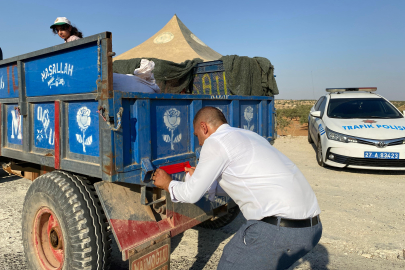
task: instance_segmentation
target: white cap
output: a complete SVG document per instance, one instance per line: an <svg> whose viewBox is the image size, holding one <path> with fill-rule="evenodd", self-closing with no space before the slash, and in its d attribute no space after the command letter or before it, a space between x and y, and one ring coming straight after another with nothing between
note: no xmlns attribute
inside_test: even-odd
<svg viewBox="0 0 405 270"><path fill-rule="evenodd" d="M57 25L61 25L66 24L71 25L71 22L65 17L57 17L53 25L50 26L50 28L52 28Z"/></svg>

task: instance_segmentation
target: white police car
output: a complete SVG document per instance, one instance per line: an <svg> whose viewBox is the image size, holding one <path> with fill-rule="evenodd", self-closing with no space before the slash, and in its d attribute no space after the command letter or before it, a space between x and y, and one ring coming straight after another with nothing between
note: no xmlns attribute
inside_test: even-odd
<svg viewBox="0 0 405 270"><path fill-rule="evenodd" d="M386 170L405 170L405 116L387 100L378 94L374 93L378 88L326 88L327 94L321 97L311 109L308 124L308 141L317 145L316 157L320 166L328 165L336 167L343 167Z"/></svg>

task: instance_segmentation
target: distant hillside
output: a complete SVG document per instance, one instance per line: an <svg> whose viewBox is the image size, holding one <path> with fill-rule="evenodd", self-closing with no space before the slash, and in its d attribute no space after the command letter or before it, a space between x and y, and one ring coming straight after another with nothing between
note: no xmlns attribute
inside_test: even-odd
<svg viewBox="0 0 405 270"><path fill-rule="evenodd" d="M300 105L311 105L313 106L317 100L281 100L276 99L275 104L276 109L280 109L293 108ZM401 111L405 111L405 101L389 101Z"/></svg>
<svg viewBox="0 0 405 270"><path fill-rule="evenodd" d="M315 104L316 100L277 100L276 98L275 105L276 109L288 109L297 107L295 106L304 105L309 105L313 106Z"/></svg>

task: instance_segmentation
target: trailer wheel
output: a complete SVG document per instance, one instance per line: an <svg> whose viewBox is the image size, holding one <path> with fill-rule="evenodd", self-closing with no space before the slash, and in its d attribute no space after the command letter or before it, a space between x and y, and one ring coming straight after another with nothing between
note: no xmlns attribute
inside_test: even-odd
<svg viewBox="0 0 405 270"><path fill-rule="evenodd" d="M209 220L205 221L198 225L198 226L209 229L218 229L223 227L229 224L237 217L240 212L240 210L238 206L237 206L230 209L229 209L227 214L218 218L214 220Z"/></svg>
<svg viewBox="0 0 405 270"><path fill-rule="evenodd" d="M56 270L101 269L99 270L109 269L111 250L110 228L93 186L84 178L61 171L54 171L41 176L34 181L30 187L25 198L22 219L22 234L28 269Z"/></svg>

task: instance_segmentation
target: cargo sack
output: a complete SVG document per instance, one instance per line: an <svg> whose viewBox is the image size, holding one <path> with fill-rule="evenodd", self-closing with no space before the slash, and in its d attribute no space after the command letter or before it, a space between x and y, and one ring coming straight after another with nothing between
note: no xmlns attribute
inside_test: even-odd
<svg viewBox="0 0 405 270"><path fill-rule="evenodd" d="M122 60L117 60L113 62L113 72L123 74L133 74L134 70L140 67L140 63L142 59L147 59L152 61L156 64L153 72L156 83L159 87L161 89L161 93L169 93L176 94L189 92L190 87L193 77L193 68L199 63L203 62L203 59L196 58L192 60L188 60L182 63L176 63L169 61L153 58L132 58L134 59ZM118 88L113 90L119 90Z"/></svg>

